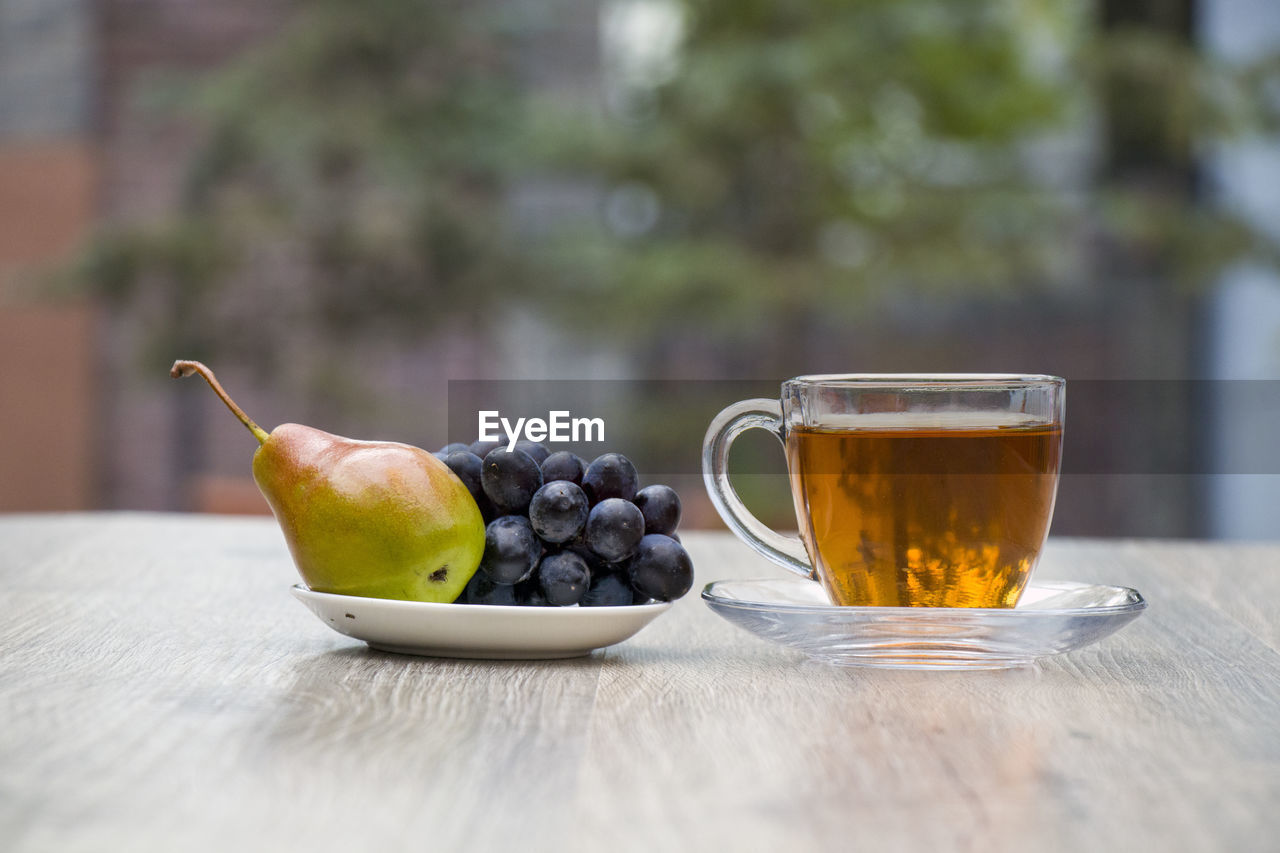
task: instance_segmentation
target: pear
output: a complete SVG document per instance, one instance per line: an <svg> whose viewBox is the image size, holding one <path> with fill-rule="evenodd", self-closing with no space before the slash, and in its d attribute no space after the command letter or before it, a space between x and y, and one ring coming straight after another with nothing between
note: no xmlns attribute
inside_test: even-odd
<svg viewBox="0 0 1280 853"><path fill-rule="evenodd" d="M198 361L176 361L169 374L175 378L200 374L224 403L260 442L252 461L253 476L281 528L295 564L307 586L316 591L357 596L433 602L452 602L459 596L478 567L484 550L485 527L480 511L466 486L444 463L420 448L396 442L352 440L299 424L285 423L268 434L245 414L223 390L211 370Z"/></svg>

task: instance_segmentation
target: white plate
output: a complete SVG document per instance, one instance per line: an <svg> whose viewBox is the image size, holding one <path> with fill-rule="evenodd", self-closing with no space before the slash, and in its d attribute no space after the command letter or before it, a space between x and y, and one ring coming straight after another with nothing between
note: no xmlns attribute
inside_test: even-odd
<svg viewBox="0 0 1280 853"><path fill-rule="evenodd" d="M552 607L443 604L360 597L316 592L298 583L290 590L324 623L340 633L365 642L379 650L414 655L482 659L546 659L576 657L628 639L671 606L670 602L625 606L591 607Z"/></svg>
<svg viewBox="0 0 1280 853"><path fill-rule="evenodd" d="M1147 604L1135 589L1061 581L1030 581L1015 608L846 607L831 605L819 583L798 578L771 578L754 580L714 582L705 588L701 597L720 616L755 635L799 650L815 660L839 665L921 669L948 668L994 669L1027 664L1040 657L1063 653L1097 642L1139 616Z"/></svg>

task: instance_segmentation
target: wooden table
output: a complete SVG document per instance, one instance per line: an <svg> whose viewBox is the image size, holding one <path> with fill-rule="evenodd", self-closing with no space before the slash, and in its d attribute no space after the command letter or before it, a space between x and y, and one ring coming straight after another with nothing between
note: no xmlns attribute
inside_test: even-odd
<svg viewBox="0 0 1280 853"><path fill-rule="evenodd" d="M1275 851L1280 843L1280 547L1172 542L1051 541L1039 575L1136 586L1151 602L1143 617L1099 645L1027 668L996 672L912 672L830 668L756 639L712 615L695 594L709 579L776 573L726 534L687 534L699 575L695 592L627 643L575 660L539 663L439 660L379 653L327 629L286 591L296 578L280 535L271 521L173 515L0 516L0 849L24 851L397 850L665 851L670 850L1044 850Z"/></svg>

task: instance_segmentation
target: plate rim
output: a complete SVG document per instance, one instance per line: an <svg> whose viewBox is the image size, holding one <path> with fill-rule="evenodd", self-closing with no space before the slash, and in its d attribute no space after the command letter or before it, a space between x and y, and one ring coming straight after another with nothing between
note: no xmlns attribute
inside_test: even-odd
<svg viewBox="0 0 1280 853"><path fill-rule="evenodd" d="M1107 615L1142 612L1149 605L1144 596L1134 588L1108 584L1098 584L1058 579L1031 580L1027 587L1060 584L1101 587L1126 593L1134 599L1126 603L1094 607L1050 609L1016 608L911 607L897 606L844 606L829 604L809 604L775 603L728 598L715 595L712 591L716 585L723 583L768 581L790 583L819 583L799 578L779 577L756 577L752 578L727 578L709 582L703 587L700 597L710 606L726 607L743 610L769 611L811 615L841 613L855 619L858 615L895 616L912 618L947 617L959 615L987 617L1001 619L1058 617L1076 615Z"/></svg>
<svg viewBox="0 0 1280 853"><path fill-rule="evenodd" d="M311 595L322 600L368 603L372 606L382 606L410 611L419 610L429 612L444 609L444 612L455 613L464 607L466 612L494 614L501 613L546 613L551 614L617 612L621 613L642 614L651 612L660 613L670 608L675 603L671 601L656 601L639 605L616 605L593 607L570 606L566 607L550 606L471 604L460 604L456 602L427 602L364 596L356 596L312 590L303 583L294 583L289 589L300 601ZM586 618L561 615L557 618Z"/></svg>
<svg viewBox="0 0 1280 853"><path fill-rule="evenodd" d="M319 592L297 582L289 588L294 598L331 630L380 651L427 657L478 660L546 660L582 657L630 639L669 610L673 602L656 602L651 604L589 607L544 607L497 605L460 605L438 602L420 602Z"/></svg>

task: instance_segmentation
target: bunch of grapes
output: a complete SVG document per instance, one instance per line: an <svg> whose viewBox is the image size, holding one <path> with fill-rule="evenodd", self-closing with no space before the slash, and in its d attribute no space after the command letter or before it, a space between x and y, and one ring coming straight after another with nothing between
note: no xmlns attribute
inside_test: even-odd
<svg viewBox="0 0 1280 853"><path fill-rule="evenodd" d="M521 441L511 450L497 441L449 445L436 453L470 490L486 521L485 551L479 568L457 603L509 605L598 606L640 604L650 600L671 601L684 595L693 585L693 565L676 532L682 510L677 493L667 485L651 485L641 489L635 466L621 453L605 453L589 463L569 451L552 452L540 443Z"/></svg>

